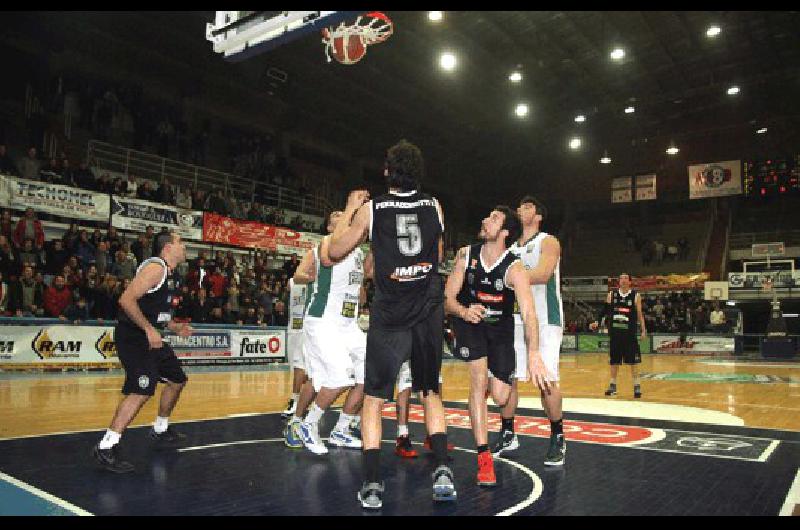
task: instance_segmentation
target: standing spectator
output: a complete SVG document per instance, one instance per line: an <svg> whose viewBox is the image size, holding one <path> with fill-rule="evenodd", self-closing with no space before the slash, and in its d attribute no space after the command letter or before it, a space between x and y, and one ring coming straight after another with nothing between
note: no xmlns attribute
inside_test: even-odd
<svg viewBox="0 0 800 530"><path fill-rule="evenodd" d="M72 222L69 227L67 231L62 235L62 239L65 249L73 252L79 238L79 227L76 222Z"/></svg>
<svg viewBox="0 0 800 530"><path fill-rule="evenodd" d="M136 273L137 264L134 256L126 253L122 249L116 252L116 259L110 270L112 275L113 275L120 279L132 279Z"/></svg>
<svg viewBox="0 0 800 530"><path fill-rule="evenodd" d="M712 331L717 332L725 332L726 323L726 319L724 313L720 308L719 304L715 303L714 310L710 314L710 323Z"/></svg>
<svg viewBox="0 0 800 530"><path fill-rule="evenodd" d="M657 240L653 242L654 257L657 265L661 265L663 262L665 249L665 245L660 241Z"/></svg>
<svg viewBox="0 0 800 530"><path fill-rule="evenodd" d="M105 239L108 244L108 251L111 256L116 256L117 253L121 248L123 240L119 235L117 231L116 227L109 225Z"/></svg>
<svg viewBox="0 0 800 530"><path fill-rule="evenodd" d="M26 156L20 159L17 164L17 168L20 176L27 179L36 180L39 178L42 164L37 157L37 152L36 147L32 146L28 148Z"/></svg>
<svg viewBox="0 0 800 530"><path fill-rule="evenodd" d="M236 324L239 318L238 312L233 311L230 303L226 302L223 306L222 315L222 323L227 325L231 325Z"/></svg>
<svg viewBox="0 0 800 530"><path fill-rule="evenodd" d="M74 248L75 256L79 259L80 267L85 271L89 266L95 262L96 256L96 249L89 239L88 232L82 229L79 233L79 238Z"/></svg>
<svg viewBox="0 0 800 530"><path fill-rule="evenodd" d="M204 288L200 288L197 292L197 297L193 305L191 312L191 318L192 322L201 323L205 323L207 322L212 308L214 304L208 299L206 291Z"/></svg>
<svg viewBox="0 0 800 530"><path fill-rule="evenodd" d="M66 320L75 324L79 324L79 323L90 319L90 311L88 302L85 298L81 297L74 303L68 307L64 313Z"/></svg>
<svg viewBox="0 0 800 530"><path fill-rule="evenodd" d="M8 285L5 281L4 276L2 272L0 272L0 316L5 316L8 302Z"/></svg>
<svg viewBox="0 0 800 530"><path fill-rule="evenodd" d="M693 320L694 324L694 333L702 333L705 331L706 323L709 318L706 311L705 304L702 303L697 306Z"/></svg>
<svg viewBox="0 0 800 530"><path fill-rule="evenodd" d="M200 281L201 271L204 271L205 267L205 259L200 256L195 262L190 268L190 269L186 276L186 284L189 286L190 290L195 291L200 288Z"/></svg>
<svg viewBox="0 0 800 530"><path fill-rule="evenodd" d="M223 305L227 284L227 280L220 272L219 266L215 266L207 277L206 280L208 284L210 292L210 296L214 299L214 303L218 305Z"/></svg>
<svg viewBox="0 0 800 530"><path fill-rule="evenodd" d="M78 187L76 179L77 173L70 165L69 158L64 158L61 162L61 184L73 187Z"/></svg>
<svg viewBox="0 0 800 530"><path fill-rule="evenodd" d="M9 243L9 239L4 236L0 235L0 271L6 278L15 277L21 272L20 260L16 250Z"/></svg>
<svg viewBox="0 0 800 530"><path fill-rule="evenodd" d="M108 270L110 270L111 264L111 259L107 248L107 244L105 241L101 241L97 244L95 256L95 263L97 267L98 274L100 278L104 278Z"/></svg>
<svg viewBox="0 0 800 530"><path fill-rule="evenodd" d="M226 304L229 308L230 311L238 315L240 311L240 305L239 300L240 292L238 286L238 284L234 279L231 283L227 291L227 300Z"/></svg>
<svg viewBox="0 0 800 530"><path fill-rule="evenodd" d="M272 325L276 326L285 327L288 325L288 317L286 311L285 305L282 300L278 300L278 301L275 305Z"/></svg>
<svg viewBox="0 0 800 530"><path fill-rule="evenodd" d="M95 177L91 170L88 167L86 161L81 161L78 170L75 171L75 181L78 187L88 190L95 190Z"/></svg>
<svg viewBox="0 0 800 530"><path fill-rule="evenodd" d="M286 273L287 277L293 277L299 264L299 262L296 254L292 254L289 261L284 262L282 269Z"/></svg>
<svg viewBox="0 0 800 530"><path fill-rule="evenodd" d="M23 217L17 223L14 233L14 242L17 248L21 247L25 239L29 238L33 240L36 246L43 246L45 237L41 222L36 218L33 208L27 208Z"/></svg>
<svg viewBox="0 0 800 530"><path fill-rule="evenodd" d="M9 290L9 310L18 317L33 317L44 315L43 302L43 291L40 285L35 281L34 277L33 270L29 265L23 268L22 277L11 284Z"/></svg>
<svg viewBox="0 0 800 530"><path fill-rule="evenodd" d="M47 316L55 318L60 318L64 316L64 313L73 300L71 291L66 286L65 279L62 274L56 275L52 285L46 289L44 296L44 308Z"/></svg>
<svg viewBox="0 0 800 530"><path fill-rule="evenodd" d="M134 255L136 259L137 263L141 263L152 255L152 247L145 234L140 234L136 242L131 245L131 251Z"/></svg>
<svg viewBox="0 0 800 530"><path fill-rule="evenodd" d="M0 144L0 174L15 176L19 174L18 173L16 165L11 158L7 153L7 148L5 144Z"/></svg>
<svg viewBox="0 0 800 530"><path fill-rule="evenodd" d="M268 290L266 286L262 285L262 286L259 290L256 300L257 306L263 309L266 321L271 321L272 312L273 306L273 297L272 293Z"/></svg>
<svg viewBox="0 0 800 530"><path fill-rule="evenodd" d="M677 243L678 247L678 260L684 261L688 259L689 247L688 239L684 236L679 239Z"/></svg>
<svg viewBox="0 0 800 530"><path fill-rule="evenodd" d="M15 225L12 218L10 210L3 210L2 214L0 217L0 235L5 236L9 242L13 242Z"/></svg>
<svg viewBox="0 0 800 530"><path fill-rule="evenodd" d="M118 283L115 277L111 275L106 275L100 288L96 290L93 307L91 313L94 318L98 320L112 320L116 319L118 311L118 300L119 296L118 292Z"/></svg>

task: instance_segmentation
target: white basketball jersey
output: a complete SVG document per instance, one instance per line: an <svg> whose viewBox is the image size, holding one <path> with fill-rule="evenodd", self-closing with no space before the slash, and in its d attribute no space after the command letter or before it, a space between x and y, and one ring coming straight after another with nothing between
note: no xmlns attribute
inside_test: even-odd
<svg viewBox="0 0 800 530"><path fill-rule="evenodd" d="M330 267L322 266L319 257L319 246L314 251L314 256L317 266L316 280L309 295L310 299L306 313L306 318L323 318L338 321L342 324L354 323L359 314L359 296L364 274L364 252L357 246L346 258Z"/></svg>
<svg viewBox="0 0 800 530"><path fill-rule="evenodd" d="M289 301L289 320L287 330L289 332L298 332L302 331L303 325L303 320L305 315L307 294L309 289L309 285L302 284L296 285L292 278L289 281L290 292Z"/></svg>
<svg viewBox="0 0 800 530"><path fill-rule="evenodd" d="M563 327L563 308L560 287L560 256L552 275L545 284L534 284L530 286L536 309L537 319L540 325L551 325ZM550 235L544 232L540 232L521 246L517 241L510 247L510 251L520 258L526 270L534 269L539 263L541 253L542 241ZM521 325L522 321L517 308L515 306L515 323Z"/></svg>

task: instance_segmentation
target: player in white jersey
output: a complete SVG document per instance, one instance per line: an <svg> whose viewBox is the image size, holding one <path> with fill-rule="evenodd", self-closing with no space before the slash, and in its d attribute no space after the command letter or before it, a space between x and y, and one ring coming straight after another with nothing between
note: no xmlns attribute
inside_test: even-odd
<svg viewBox="0 0 800 530"><path fill-rule="evenodd" d="M540 231L540 227L546 215L546 210L543 204L534 197L526 196L521 201L517 210L523 225L523 235L509 250L522 260L530 281L539 325L539 344L540 352L551 382L549 393L543 391L541 397L543 408L551 424L551 435L549 448L545 458L545 465L563 465L566 451L562 420L562 397L559 385L559 361L564 319L560 285L560 243L556 237ZM516 366L510 398L501 413L502 425L499 439L491 450L495 457L519 448L519 442L514 432L514 417L518 402L518 381L528 381L527 351L524 338L524 328L517 308L515 308L515 338Z"/></svg>
<svg viewBox="0 0 800 530"><path fill-rule="evenodd" d="M363 296L362 286L365 273L370 273L371 265L360 248L355 249L338 262L331 261L328 252L329 237L325 237L318 248L314 248L315 280L309 293L303 328L304 341L303 348L306 366L316 395L304 421L291 425L302 440L304 446L315 454L326 454L328 450L319 435L318 424L325 411L346 389L353 387L347 397L339 419L329 438L330 443L344 447L361 448L361 440L351 433L350 426L359 412L363 401L364 365L366 346L366 335L358 326L359 305ZM332 231L341 216L341 212L334 212L330 217L328 230Z"/></svg>
<svg viewBox="0 0 800 530"><path fill-rule="evenodd" d="M299 396L302 386L308 378L302 349L303 325L308 287L308 284L296 283L292 277L289 281L289 320L287 325L286 344L288 361L293 371L293 378L292 395L285 410L281 416L285 419L290 417L295 413Z"/></svg>

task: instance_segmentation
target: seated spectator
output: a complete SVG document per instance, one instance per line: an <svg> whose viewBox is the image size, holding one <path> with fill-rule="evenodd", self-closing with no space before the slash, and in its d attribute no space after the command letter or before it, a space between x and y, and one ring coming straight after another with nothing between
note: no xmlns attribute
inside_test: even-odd
<svg viewBox="0 0 800 530"><path fill-rule="evenodd" d="M227 284L227 279L220 273L219 268L215 266L211 270L210 274L207 275L206 280L208 283L210 295L214 300L215 304L221 305L224 301L223 299L225 296Z"/></svg>
<svg viewBox="0 0 800 530"><path fill-rule="evenodd" d="M288 316L285 309L285 306L282 301L279 300L275 307L274 312L272 325L275 326L286 327L288 324Z"/></svg>
<svg viewBox="0 0 800 530"><path fill-rule="evenodd" d="M285 272L287 277L293 277L299 264L298 258L296 254L292 254L289 261L284 262L282 269Z"/></svg>
<svg viewBox="0 0 800 530"><path fill-rule="evenodd" d="M108 251L111 256L116 256L116 254L121 248L122 244L124 240L117 232L117 228L113 226L109 226L105 235L104 239L108 244Z"/></svg>
<svg viewBox="0 0 800 530"><path fill-rule="evenodd" d="M223 305L222 312L222 323L229 325L237 324L239 321L239 313L232 310L232 303L227 302Z"/></svg>
<svg viewBox="0 0 800 530"><path fill-rule="evenodd" d="M33 208L27 208L23 217L19 219L14 232L14 243L17 248L21 247L25 239L29 238L33 240L35 246L43 246L45 237L41 222L36 217Z"/></svg>
<svg viewBox="0 0 800 530"><path fill-rule="evenodd" d="M136 273L137 264L134 256L130 254L126 254L122 249L116 252L116 260L112 265L110 271L113 275L120 279L132 279Z"/></svg>
<svg viewBox="0 0 800 530"><path fill-rule="evenodd" d="M51 158L47 164L41 167L39 176L39 180L51 184L62 184L62 178L60 166L56 158Z"/></svg>
<svg viewBox="0 0 800 530"><path fill-rule="evenodd" d="M195 291L200 288L200 271L205 269L205 258L198 258L195 262L190 268L186 276L186 283L191 291Z"/></svg>
<svg viewBox="0 0 800 530"><path fill-rule="evenodd" d="M136 242L131 245L131 251L135 257L138 264L140 264L146 259L152 256L152 245L145 234L139 234Z"/></svg>
<svg viewBox="0 0 800 530"><path fill-rule="evenodd" d="M13 314L20 317L35 317L44 315L43 300L43 290L40 284L35 281L33 270L29 265L23 268L22 277L9 285L9 311Z"/></svg>
<svg viewBox="0 0 800 530"><path fill-rule="evenodd" d="M56 318L60 318L64 317L64 313L73 300L72 293L69 288L67 288L64 276L59 274L54 277L53 285L47 288L44 294L44 304L45 314L49 317Z"/></svg>
<svg viewBox="0 0 800 530"><path fill-rule="evenodd" d="M41 270L43 263L38 251L33 246L33 240L27 237L24 241L22 248L19 253L19 258L22 266L29 265L35 270Z"/></svg>
<svg viewBox="0 0 800 530"><path fill-rule="evenodd" d="M74 247L74 255L78 258L80 266L85 270L90 264L94 263L96 254L96 247L90 242L87 230L81 230L79 233L79 238Z"/></svg>
<svg viewBox="0 0 800 530"><path fill-rule="evenodd" d="M258 325L259 323L258 317L254 306L248 306L244 312L243 317L241 314L240 317L239 322L245 325Z"/></svg>
<svg viewBox="0 0 800 530"><path fill-rule="evenodd" d="M0 144L0 174L15 176L19 174L16 165L11 158L7 153L7 148L5 144Z"/></svg>
<svg viewBox="0 0 800 530"><path fill-rule="evenodd" d="M261 326L268 326L272 325L272 317L271 313L267 314L264 307L258 307L256 311L256 325Z"/></svg>
<svg viewBox="0 0 800 530"><path fill-rule="evenodd" d="M63 158L61 162L61 184L64 185L74 187L78 187L76 177L77 174L74 168L70 166L69 158Z"/></svg>
<svg viewBox="0 0 800 530"><path fill-rule="evenodd" d="M67 230L62 236L62 240L65 248L70 252L74 251L75 246L79 238L79 226L77 222L72 222Z"/></svg>
<svg viewBox="0 0 800 530"><path fill-rule="evenodd" d="M191 321L197 323L203 323L207 322L212 309L214 305L207 296L207 292L204 288L200 288L197 292L196 298L191 309Z"/></svg>
<svg viewBox="0 0 800 530"><path fill-rule="evenodd" d="M97 267L99 277L104 278L107 272L111 267L111 258L107 249L107 243L104 241L100 241L97 245L95 256L95 264Z"/></svg>
<svg viewBox="0 0 800 530"><path fill-rule="evenodd" d="M156 201L165 204L175 204L175 191L168 180L169 179L164 178L163 182L159 187L157 191L153 194Z"/></svg>
<svg viewBox="0 0 800 530"><path fill-rule="evenodd" d="M88 304L86 298L80 297L78 301L70 305L65 312L64 316L66 320L75 324L86 321L90 319L90 313Z"/></svg>
<svg viewBox="0 0 800 530"><path fill-rule="evenodd" d="M227 290L227 299L226 304L229 308L232 313L238 314L240 310L240 305L239 301L240 297L240 291L238 287L238 283L234 280L232 280Z"/></svg>
<svg viewBox="0 0 800 530"><path fill-rule="evenodd" d="M20 159L16 165L20 177L27 179L35 180L39 179L40 172L42 165L37 156L37 149L32 145L27 151L26 156Z"/></svg>
<svg viewBox="0 0 800 530"><path fill-rule="evenodd" d="M174 314L175 318L182 319L190 319L193 305L194 305L194 296L188 285L184 283L180 289L179 301Z"/></svg>
<svg viewBox="0 0 800 530"><path fill-rule="evenodd" d="M136 197L141 200L153 201L155 197L149 181L145 180L141 186L139 186Z"/></svg>
<svg viewBox="0 0 800 530"><path fill-rule="evenodd" d="M94 302L91 311L91 315L98 320L113 320L117 318L118 312L118 301L121 294L119 291L119 284L116 278L109 274L104 277L102 285L94 292Z"/></svg>
<svg viewBox="0 0 800 530"><path fill-rule="evenodd" d="M96 228L90 237L90 241L96 248L100 242L105 240L99 228Z"/></svg>
<svg viewBox="0 0 800 530"><path fill-rule="evenodd" d="M249 210L248 210L246 219L249 221L261 222L263 220L257 208L257 204L255 202L251 204Z"/></svg>
<svg viewBox="0 0 800 530"><path fill-rule="evenodd" d="M136 198L138 195L139 184L135 176L131 174L123 176L128 180L124 180L124 185L121 186L126 190L125 195L130 198Z"/></svg>

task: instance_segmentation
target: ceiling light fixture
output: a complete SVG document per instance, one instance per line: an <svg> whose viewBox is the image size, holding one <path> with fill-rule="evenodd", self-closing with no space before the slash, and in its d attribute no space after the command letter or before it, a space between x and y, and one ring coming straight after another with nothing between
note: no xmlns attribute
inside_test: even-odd
<svg viewBox="0 0 800 530"><path fill-rule="evenodd" d="M624 111L626 114L630 114L635 112L635 108L633 106L629 106L624 109Z"/></svg>
<svg viewBox="0 0 800 530"><path fill-rule="evenodd" d="M603 157L600 159L600 163L603 164L609 164L611 163L611 159L608 155L607 149L606 151L605 149Z"/></svg>
<svg viewBox="0 0 800 530"><path fill-rule="evenodd" d="M670 155L674 155L678 153L679 151L679 149L674 145L676 144L672 143L669 148L666 149L666 153Z"/></svg>
<svg viewBox="0 0 800 530"><path fill-rule="evenodd" d="M522 74L518 71L514 71L508 76L509 81L514 82L516 83L521 81L522 79Z"/></svg>
<svg viewBox="0 0 800 530"><path fill-rule="evenodd" d="M440 57L440 64L441 68L447 71L452 71L456 67L457 61L456 57L453 53L447 52L443 52Z"/></svg>
<svg viewBox="0 0 800 530"><path fill-rule="evenodd" d="M624 49L620 48L615 48L610 54L611 59L614 60L620 60L624 58L625 54L625 53Z"/></svg>
<svg viewBox="0 0 800 530"><path fill-rule="evenodd" d="M518 117L522 118L528 115L529 109L528 105L524 103L521 103L517 105L515 109L515 113Z"/></svg>
<svg viewBox="0 0 800 530"><path fill-rule="evenodd" d="M758 134L762 134L766 133L768 129L766 127L762 127L755 132Z"/></svg>
<svg viewBox="0 0 800 530"><path fill-rule="evenodd" d="M586 121L586 117L583 115L579 115L574 118L574 121L578 123L582 123Z"/></svg>
<svg viewBox="0 0 800 530"><path fill-rule="evenodd" d="M433 22L437 22L442 20L443 16L443 12L441 11L429 11L428 14L428 19Z"/></svg>
<svg viewBox="0 0 800 530"><path fill-rule="evenodd" d="M569 143L569 147L574 150L576 150L580 148L582 144L581 138L575 137L571 139Z"/></svg>
<svg viewBox="0 0 800 530"><path fill-rule="evenodd" d="M706 34L709 37L715 37L720 34L721 30L722 29L718 26L716 25L712 25L707 29Z"/></svg>
<svg viewBox="0 0 800 530"><path fill-rule="evenodd" d="M735 95L739 93L740 92L740 88L737 86L731 86L731 87L727 89L727 94L730 95Z"/></svg>

